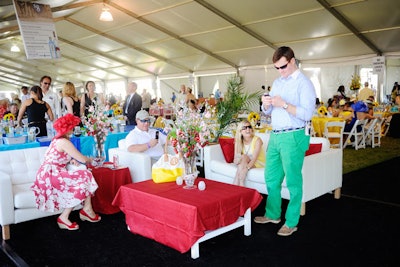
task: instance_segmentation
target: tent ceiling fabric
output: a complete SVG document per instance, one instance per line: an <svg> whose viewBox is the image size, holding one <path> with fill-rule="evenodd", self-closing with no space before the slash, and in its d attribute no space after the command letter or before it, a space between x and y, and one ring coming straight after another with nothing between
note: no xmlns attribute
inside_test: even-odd
<svg viewBox="0 0 400 267"><path fill-rule="evenodd" d="M141 78L151 76L163 77L188 75L193 72L219 71L272 64L271 57L275 48L284 45L292 46L298 59L303 62L321 61L352 56L400 55L400 5L398 0L306 0L299 1L261 0L125 0L96 1L50 0L30 1L51 6L61 49L62 58L55 60L27 60L11 0L2 0L0 6L0 87L20 87L21 85L37 83L42 75L50 75L55 83L74 82ZM103 22L98 19L104 4L109 8L114 18L113 22ZM15 43L20 47L21 53L10 53L10 46Z"/></svg>

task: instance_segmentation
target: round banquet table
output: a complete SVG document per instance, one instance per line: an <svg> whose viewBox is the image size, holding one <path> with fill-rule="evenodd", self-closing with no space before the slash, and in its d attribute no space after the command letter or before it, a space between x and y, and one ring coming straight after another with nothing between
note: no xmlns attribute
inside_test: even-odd
<svg viewBox="0 0 400 267"><path fill-rule="evenodd" d="M315 133L317 137L323 137L325 126L326 122L331 121L343 121L344 119L340 117L313 117L312 120L312 125Z"/></svg>

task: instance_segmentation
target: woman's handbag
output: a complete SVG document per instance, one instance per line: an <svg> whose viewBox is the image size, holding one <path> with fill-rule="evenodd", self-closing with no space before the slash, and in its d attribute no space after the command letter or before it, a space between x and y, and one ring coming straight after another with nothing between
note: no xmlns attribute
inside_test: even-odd
<svg viewBox="0 0 400 267"><path fill-rule="evenodd" d="M177 155L164 154L152 167L152 178L155 183L159 183L170 182L176 181L177 177L182 176L184 172L184 163L182 158Z"/></svg>

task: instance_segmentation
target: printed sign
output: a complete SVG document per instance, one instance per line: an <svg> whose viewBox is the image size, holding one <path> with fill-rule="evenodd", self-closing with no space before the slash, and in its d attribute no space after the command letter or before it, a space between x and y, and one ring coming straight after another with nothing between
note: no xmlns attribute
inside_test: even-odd
<svg viewBox="0 0 400 267"><path fill-rule="evenodd" d="M61 52L58 43L58 39L56 33L55 25L53 21L51 9L49 5L20 1L14 0L14 6L19 26L25 49L27 59L55 59L61 57Z"/></svg>
<svg viewBox="0 0 400 267"><path fill-rule="evenodd" d="M373 60L373 72L375 73L379 73L383 72L383 71L385 67L385 57L383 56L379 56L381 57L374 57Z"/></svg>

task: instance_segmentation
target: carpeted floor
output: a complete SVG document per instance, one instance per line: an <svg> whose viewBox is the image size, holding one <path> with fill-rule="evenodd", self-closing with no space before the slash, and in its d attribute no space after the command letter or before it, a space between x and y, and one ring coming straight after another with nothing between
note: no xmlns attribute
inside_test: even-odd
<svg viewBox="0 0 400 267"><path fill-rule="evenodd" d="M333 195L328 194L309 202L307 206L307 214L301 218L298 232L289 237L280 237L275 234L281 225L259 225L252 222L252 236L244 237L242 229L238 229L200 244L200 259L191 260L190 252L182 254L157 242L131 233L126 229L123 212L103 217L102 221L96 224L80 223L81 229L75 232L61 231L57 228L54 217L40 219L11 226L12 239L2 245L2 249L18 255L30 266L243 266L399 266L398 247L400 236L396 221L400 211L400 195L396 192L400 186L400 180L395 177L396 165L399 158L344 175L341 200L334 200ZM3 255L0 251L0 263L4 266L16 266ZM253 217L263 214L265 205L265 199L253 213ZM382 175L384 169L393 176ZM78 214L74 211L72 219L78 219ZM283 201L284 211L288 201Z"/></svg>

